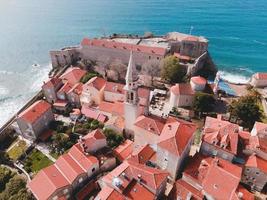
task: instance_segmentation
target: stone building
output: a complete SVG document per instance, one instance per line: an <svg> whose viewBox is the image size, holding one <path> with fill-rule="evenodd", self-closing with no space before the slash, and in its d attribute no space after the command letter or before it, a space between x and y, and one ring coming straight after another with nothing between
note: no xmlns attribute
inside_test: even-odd
<svg viewBox="0 0 267 200"><path fill-rule="evenodd" d="M219 114L217 118L207 117L206 118L205 124L204 126L202 139L201 150L200 150L203 154L213 156L217 156L223 159L227 160L231 162L237 157L238 149L238 141L239 133L241 128L237 125L227 121L222 120L220 115Z"/></svg>
<svg viewBox="0 0 267 200"><path fill-rule="evenodd" d="M254 86L255 87L267 87L267 73L255 73L257 74L253 74L250 80L250 85Z"/></svg>
<svg viewBox="0 0 267 200"><path fill-rule="evenodd" d="M79 141L79 143L84 152L91 153L93 153L107 146L107 143L105 135L103 134L101 130L97 129L89 133L85 136L80 138Z"/></svg>
<svg viewBox="0 0 267 200"><path fill-rule="evenodd" d="M180 83L175 85L170 88L170 99L169 103L171 107L191 107L193 104L194 96L196 92L199 92L204 91L206 86L207 82L205 78L198 76L196 76L191 78L190 83Z"/></svg>
<svg viewBox="0 0 267 200"><path fill-rule="evenodd" d="M267 191L267 161L259 157L254 154L252 154L247 160L244 166L241 182L249 186L251 189L256 190L260 192L264 190Z"/></svg>
<svg viewBox="0 0 267 200"><path fill-rule="evenodd" d="M83 89L80 97L80 101L82 106L84 105L87 106L94 105L98 105L103 101L104 95L104 89L106 82L106 80L102 78L98 77L92 77L88 82L83 85Z"/></svg>
<svg viewBox="0 0 267 200"><path fill-rule="evenodd" d="M57 91L62 87L63 83L61 79L57 77L54 77L52 78L48 81L43 83L42 87L42 91L44 95L44 96L49 103L54 103L57 99Z"/></svg>
<svg viewBox="0 0 267 200"><path fill-rule="evenodd" d="M33 140L36 140L41 133L47 128L50 122L54 120L54 116L52 112L52 109L50 104L43 100L38 100L40 101L37 101L25 110L18 115L17 119L17 123L21 132L21 133L25 138Z"/></svg>
<svg viewBox="0 0 267 200"><path fill-rule="evenodd" d="M139 116L135 122L134 131L134 142L135 146L144 146L148 144L153 148L156 153L156 161L153 162L161 169L168 171L173 179L175 179L179 173L184 163L185 158L188 157L191 146L196 129L195 125L191 123L172 117L168 117L168 119L163 119L158 117L152 116Z"/></svg>

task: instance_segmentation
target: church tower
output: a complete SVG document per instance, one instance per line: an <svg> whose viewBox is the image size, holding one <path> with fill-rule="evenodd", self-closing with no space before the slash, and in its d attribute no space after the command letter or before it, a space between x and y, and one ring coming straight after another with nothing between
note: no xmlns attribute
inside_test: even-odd
<svg viewBox="0 0 267 200"><path fill-rule="evenodd" d="M137 91L138 89L136 71L135 73L136 68L135 64L133 60L133 54L131 51L126 75L125 80L126 78L126 84L124 88L125 92L124 112L125 122L125 128L127 133L132 132L133 128L133 125L135 121L138 116L138 104L139 100Z"/></svg>

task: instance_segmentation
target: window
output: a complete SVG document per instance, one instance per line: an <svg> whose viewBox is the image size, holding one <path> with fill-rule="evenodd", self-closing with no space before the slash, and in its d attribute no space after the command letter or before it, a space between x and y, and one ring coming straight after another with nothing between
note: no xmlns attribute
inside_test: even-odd
<svg viewBox="0 0 267 200"><path fill-rule="evenodd" d="M95 168L92 168L92 172L96 171L95 170Z"/></svg>
<svg viewBox="0 0 267 200"><path fill-rule="evenodd" d="M260 174L257 170L256 175L258 176Z"/></svg>
<svg viewBox="0 0 267 200"><path fill-rule="evenodd" d="M248 172L251 170L248 168L245 170Z"/></svg>
<svg viewBox="0 0 267 200"><path fill-rule="evenodd" d="M149 59L151 59L151 56L149 56Z"/></svg>

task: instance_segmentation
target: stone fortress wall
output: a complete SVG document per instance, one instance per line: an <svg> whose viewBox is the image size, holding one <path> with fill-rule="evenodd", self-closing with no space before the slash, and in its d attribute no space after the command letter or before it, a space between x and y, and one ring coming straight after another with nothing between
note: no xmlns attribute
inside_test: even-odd
<svg viewBox="0 0 267 200"><path fill-rule="evenodd" d="M71 64L77 60L92 61L109 65L115 60L120 60L122 63L127 64L131 50L133 52L133 56L137 66L141 66L151 60L159 63L164 56L176 54L182 58L187 57L191 62L182 62L187 68L188 74L193 75L207 63L210 63L209 70L216 72L217 70L208 53L208 40L203 37L200 37L174 32L166 34L165 36L154 36L146 38L137 36L121 35L100 38L98 39L92 39L84 38L79 46L75 47L70 47L62 49L63 50L50 51L50 54L53 67L59 67L64 66L67 64Z"/></svg>

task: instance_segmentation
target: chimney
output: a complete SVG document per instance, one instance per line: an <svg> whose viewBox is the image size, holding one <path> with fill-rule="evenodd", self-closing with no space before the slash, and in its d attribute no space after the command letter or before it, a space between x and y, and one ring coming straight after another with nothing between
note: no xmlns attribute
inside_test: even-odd
<svg viewBox="0 0 267 200"><path fill-rule="evenodd" d="M218 120L222 120L222 115L221 114L217 114L217 118Z"/></svg>
<svg viewBox="0 0 267 200"><path fill-rule="evenodd" d="M142 178L141 174L136 175L138 176L138 181L141 182Z"/></svg>
<svg viewBox="0 0 267 200"><path fill-rule="evenodd" d="M238 196L237 194L238 198L238 199L242 200L243 198L243 193L242 192L238 192Z"/></svg>
<svg viewBox="0 0 267 200"><path fill-rule="evenodd" d="M169 123L168 128L170 131L172 128L172 127Z"/></svg>
<svg viewBox="0 0 267 200"><path fill-rule="evenodd" d="M212 163L214 166L218 166L219 162L219 160L216 156L212 161Z"/></svg>

